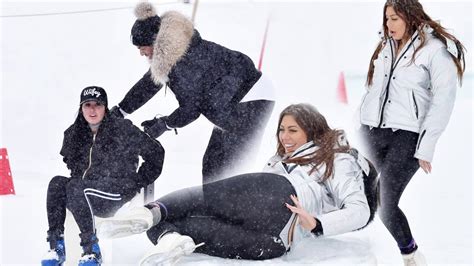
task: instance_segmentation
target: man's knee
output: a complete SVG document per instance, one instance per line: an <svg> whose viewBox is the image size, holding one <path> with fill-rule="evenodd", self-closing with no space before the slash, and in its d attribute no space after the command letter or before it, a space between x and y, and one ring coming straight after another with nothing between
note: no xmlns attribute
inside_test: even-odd
<svg viewBox="0 0 474 266"><path fill-rule="evenodd" d="M65 190L66 188L66 186L70 179L66 177L62 176L54 176L50 181L48 187L48 191L54 190L56 191L61 190Z"/></svg>
<svg viewBox="0 0 474 266"><path fill-rule="evenodd" d="M72 179L67 183L66 188L66 193L69 199L70 198L74 198L79 196L83 197L84 195L84 186L82 180L80 179L74 178L76 179Z"/></svg>

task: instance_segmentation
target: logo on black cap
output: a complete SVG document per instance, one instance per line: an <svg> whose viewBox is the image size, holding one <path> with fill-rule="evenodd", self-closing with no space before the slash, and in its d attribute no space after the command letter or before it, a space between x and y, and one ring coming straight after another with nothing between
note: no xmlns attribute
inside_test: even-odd
<svg viewBox="0 0 474 266"><path fill-rule="evenodd" d="M84 89L83 88L81 95L80 104L81 104L88 101L96 101L100 102L106 106L107 106L107 95L104 89L100 87L95 86L91 86Z"/></svg>

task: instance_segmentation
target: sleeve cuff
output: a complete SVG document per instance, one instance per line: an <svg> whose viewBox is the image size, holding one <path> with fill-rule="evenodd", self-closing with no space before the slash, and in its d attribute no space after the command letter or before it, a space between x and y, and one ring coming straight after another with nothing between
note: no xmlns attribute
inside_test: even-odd
<svg viewBox="0 0 474 266"><path fill-rule="evenodd" d="M166 122L165 121L165 125L168 130L171 130L175 128L173 128L168 126Z"/></svg>
<svg viewBox="0 0 474 266"><path fill-rule="evenodd" d="M313 233L316 237L320 236L324 234L322 224L319 219L315 218L317 223L316 227L312 230L311 229L311 233Z"/></svg>
<svg viewBox="0 0 474 266"><path fill-rule="evenodd" d="M126 112L119 106L118 107L119 110L123 116L124 117L125 117L130 114Z"/></svg>

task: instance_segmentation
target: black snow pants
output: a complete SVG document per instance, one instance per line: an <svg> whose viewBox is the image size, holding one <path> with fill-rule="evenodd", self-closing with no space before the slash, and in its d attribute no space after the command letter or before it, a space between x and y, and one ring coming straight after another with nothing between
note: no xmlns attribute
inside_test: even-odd
<svg viewBox="0 0 474 266"><path fill-rule="evenodd" d="M197 252L225 258L240 259L263 260L285 255L286 249L279 236L292 214L284 203L293 204L290 198L291 194L296 195L294 188L286 178L279 175L267 173L250 173L236 176L200 186L176 191L161 198L156 201L165 206L166 211L160 211L167 214L157 225L148 230L147 235L155 245L159 237L166 232L177 232L191 237L197 243L206 243L195 250Z"/></svg>
<svg viewBox="0 0 474 266"><path fill-rule="evenodd" d="M239 103L235 109L221 126L215 126L212 133L203 158L202 167L203 183L207 183L215 181L224 176L230 176L239 173L239 169L247 163L253 161L256 157L265 128L274 106L274 102L266 100L251 101Z"/></svg>
<svg viewBox="0 0 474 266"><path fill-rule="evenodd" d="M95 232L94 216L103 217L112 217L118 209L133 198L139 189L136 184L132 179L122 179L104 178L96 180L85 180L78 178L70 178L62 176L55 176L49 183L47 194L47 213L49 226L48 235L50 243L56 241L58 237L64 233L64 226L66 214L66 208L71 211L80 230L81 246L86 247L91 245L96 241Z"/></svg>
<svg viewBox="0 0 474 266"><path fill-rule="evenodd" d="M402 194L409 182L419 168L418 160L414 156L419 134L399 129L395 131L389 128L373 128L371 129L367 126L362 126L360 132L368 152L368 158L374 163L376 168L380 174L380 202L379 215L382 221L393 237L396 241L399 247L404 247L410 244L413 238L407 219L402 211L398 206Z"/></svg>

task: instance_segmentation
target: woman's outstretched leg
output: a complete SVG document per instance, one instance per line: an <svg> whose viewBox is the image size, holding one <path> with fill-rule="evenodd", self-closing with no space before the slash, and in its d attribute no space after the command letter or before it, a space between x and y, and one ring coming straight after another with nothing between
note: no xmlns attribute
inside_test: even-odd
<svg viewBox="0 0 474 266"><path fill-rule="evenodd" d="M144 206L131 209L128 213L114 217L102 222L98 230L100 235L109 238L119 238L141 233L146 231L158 223L162 224L166 219L171 221L192 215L198 214L203 215L206 209L204 204L202 186L187 188L176 191L164 196L157 200L149 203Z"/></svg>
<svg viewBox="0 0 474 266"><path fill-rule="evenodd" d="M236 176L203 185L201 189L197 188L186 189L169 194L154 202L160 208L151 208L156 213L159 209L160 221L148 234L154 243L163 233L176 230L175 222L187 217L213 217L231 224L238 224L247 230L262 231L272 233L281 231L291 217L291 212L286 208L285 203L291 203L290 194L297 194L289 181L283 176L267 173L251 173Z"/></svg>
<svg viewBox="0 0 474 266"><path fill-rule="evenodd" d="M286 248L280 237L281 232L291 216L291 212L285 207L285 203L290 202L289 195L295 194L294 189L285 177L267 173L256 173L241 175L204 185L203 190L205 212L195 209L185 215L169 215L148 231L147 235L156 246L151 249L142 260L145 265L166 262L174 262L184 255L191 254L197 247L197 252L225 258L262 260L281 256L286 252ZM180 213L172 208L180 208L177 199L169 197L160 199L160 204L172 207L168 210L168 214Z"/></svg>
<svg viewBox="0 0 474 266"><path fill-rule="evenodd" d="M199 253L225 258L236 259L264 260L279 257L286 253L286 248L278 234L245 229L242 225L236 224L231 224L214 217L195 216L193 217L187 217L174 223L176 231L167 232L160 236L155 246L148 251L141 261L140 265L172 264L177 262L182 256L190 254L195 251ZM149 236L153 234L155 227L147 232Z"/></svg>
<svg viewBox="0 0 474 266"><path fill-rule="evenodd" d="M196 216L211 216L231 224L239 224L244 228L250 230L267 230L267 232L280 232L291 216L291 212L285 207L285 203L292 203L289 195L297 193L286 178L282 176L268 173L252 173L232 177L198 187L184 189L169 194L143 207L137 208L122 216L111 219L102 223L100 230L101 235L111 237L122 237L143 232L156 225L149 235L154 243L163 233L175 230L175 222L187 217Z"/></svg>
<svg viewBox="0 0 474 266"><path fill-rule="evenodd" d="M279 257L285 254L286 249L282 241L279 236L279 232L269 232L269 230L256 230L246 229L242 224L234 224L212 217L189 217L176 222L175 224L179 229L181 234L191 236L195 243L205 243L196 249L196 252L218 257L236 259L264 260Z"/></svg>

